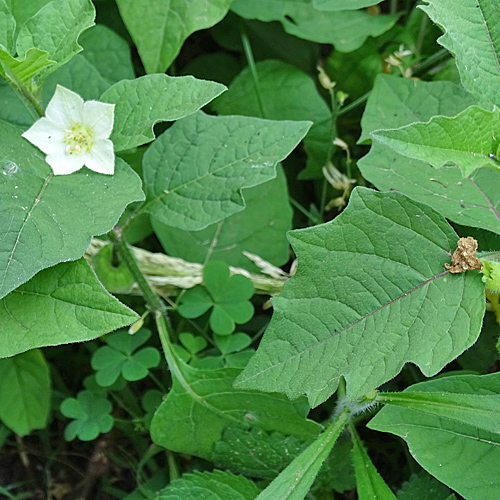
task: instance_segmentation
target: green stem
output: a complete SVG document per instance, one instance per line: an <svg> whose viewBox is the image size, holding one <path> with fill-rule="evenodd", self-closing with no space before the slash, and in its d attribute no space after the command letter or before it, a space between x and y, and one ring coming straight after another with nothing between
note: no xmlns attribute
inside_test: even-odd
<svg viewBox="0 0 500 500"><path fill-rule="evenodd" d="M289 197L289 202L303 214L315 224L321 224L322 222L321 220L312 214L307 210L299 203L291 197Z"/></svg>
<svg viewBox="0 0 500 500"><path fill-rule="evenodd" d="M416 46L416 50L417 54L421 54L423 44L425 40L425 37L427 33L428 23L429 25L429 20L428 16L424 13L422 19L420 27L417 41Z"/></svg>
<svg viewBox="0 0 500 500"><path fill-rule="evenodd" d="M240 34L245 54L253 79L260 113L262 118L266 118L263 104L261 97L259 80L257 71L249 39L245 29L242 23L240 23Z"/></svg>
<svg viewBox="0 0 500 500"><path fill-rule="evenodd" d="M128 245L123 239L120 227L116 226L113 230L108 233L109 238L115 247L122 261L128 268L141 291L148 306L152 312L158 312L167 313L164 305L160 299L151 288L140 270L134 255Z"/></svg>
<svg viewBox="0 0 500 500"><path fill-rule="evenodd" d="M451 57L449 51L446 49L441 49L430 56L426 59L420 63L416 64L413 68L413 75L417 76L423 74L423 73L437 64L450 57Z"/></svg>
<svg viewBox="0 0 500 500"><path fill-rule="evenodd" d="M390 14L394 14L397 13L398 7L398 0L391 0L390 3Z"/></svg>
<svg viewBox="0 0 500 500"><path fill-rule="evenodd" d="M181 476L175 455L172 451L168 450L167 451L167 463L169 474L169 476L170 482L181 477Z"/></svg>

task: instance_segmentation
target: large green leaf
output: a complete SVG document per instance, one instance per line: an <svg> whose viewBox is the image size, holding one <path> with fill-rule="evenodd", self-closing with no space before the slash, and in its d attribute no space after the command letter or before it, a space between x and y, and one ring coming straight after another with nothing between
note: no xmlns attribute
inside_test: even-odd
<svg viewBox="0 0 500 500"><path fill-rule="evenodd" d="M253 116L276 120L313 120L313 125L304 140L304 144L308 155L307 168L305 174L306 178L323 177L321 169L326 164L331 134L331 113L326 103L319 93L313 80L310 76L293 66L277 60L268 60L255 64L259 82L257 91L252 73L248 67L242 71L232 83L228 91L211 104L219 114Z"/></svg>
<svg viewBox="0 0 500 500"><path fill-rule="evenodd" d="M351 435L353 443L352 456L355 469L356 477L358 500L397 500L395 496L379 474L369 457L356 431L353 428Z"/></svg>
<svg viewBox="0 0 500 500"><path fill-rule="evenodd" d="M476 104L474 97L459 86L451 82L428 82L397 77L383 74L379 74L376 79L361 121L362 133L358 143L365 143L371 139L371 132L381 129L395 129L416 122L425 122L437 115L446 116L455 116L470 106Z"/></svg>
<svg viewBox="0 0 500 500"><path fill-rule="evenodd" d="M168 225L187 230L200 230L242 210L245 205L241 190L268 181L276 176L275 165L287 156L306 134L311 122L272 121L240 116L214 117L200 112L178 121L152 144L144 156L143 165L145 187L147 192L147 201L143 209L149 211L153 219Z"/></svg>
<svg viewBox="0 0 500 500"><path fill-rule="evenodd" d="M445 164L457 164L465 177L481 166L491 166L500 170L500 163L495 156L499 149L500 141L500 111L497 107L492 113L472 105L454 118L438 116L434 117L427 123L417 123L393 130L382 130L373 132L372 137L381 143L410 158L427 162L438 168Z"/></svg>
<svg viewBox="0 0 500 500"><path fill-rule="evenodd" d="M138 316L112 296L104 289L84 259L75 262L63 263L51 268L43 270L29 281L0 300L0 323L2 327L2 336L0 340L0 357L7 357L37 347L84 341L96 338L110 331L130 324L136 320Z"/></svg>
<svg viewBox="0 0 500 500"><path fill-rule="evenodd" d="M403 438L408 444L410 452L423 468L468 500L497 500L500 486L500 434L481 430L478 426L465 424L444 416L433 415L413 408L387 405L369 422L369 427L376 430L393 433ZM428 392L455 395L460 398L468 397L498 400L500 392L500 374L496 373L489 375L463 375L451 376L421 383L408 387L404 392ZM500 419L497 414L498 424Z"/></svg>
<svg viewBox="0 0 500 500"><path fill-rule="evenodd" d="M484 312L484 286L477 272L451 275L444 270L458 238L442 216L425 206L418 204L398 193L378 193L365 188L355 188L346 211L329 223L291 233L290 239L298 257L298 271L285 286L281 295L274 300L274 315L257 352L236 383L237 387L283 392L292 398L306 392L313 407L326 400L336 389L340 376L346 377L348 398L359 397L396 376L407 361L417 364L426 376L432 376L474 343L479 334Z"/></svg>
<svg viewBox="0 0 500 500"><path fill-rule="evenodd" d="M230 425L240 425L244 428L255 426L266 431L277 431L297 437L302 440L311 440L316 438L321 429L320 425L305 418L309 410L307 403L303 398L292 402L281 396L233 389L233 383L240 370L232 368L209 370L196 369L173 357L169 366L173 376L173 387L164 401L157 410L151 424L151 435L154 442L173 451L195 455L210 460L215 442L220 440L224 429Z"/></svg>
<svg viewBox="0 0 500 500"><path fill-rule="evenodd" d="M0 0L0 45L10 54L12 53L14 46L14 34L16 26L16 22L13 16L9 7L4 0Z"/></svg>
<svg viewBox="0 0 500 500"><path fill-rule="evenodd" d="M331 12L319 11L314 8L311 0L235 0L231 7L233 11L242 17L249 19L256 19L262 21L280 21L287 32L298 37L320 43L332 43L338 51L349 52L360 47L369 36L378 36L389 30L397 22L397 15L384 15L374 16L364 11L349 11Z"/></svg>
<svg viewBox="0 0 500 500"><path fill-rule="evenodd" d="M420 7L428 14L430 18L444 29L446 33L437 41L455 55L455 59L463 86L468 90L485 106L491 108L493 104L500 105L500 67L499 63L500 55L500 13L497 0L462 0L458 2L451 0L425 0L427 5Z"/></svg>
<svg viewBox="0 0 500 500"><path fill-rule="evenodd" d="M337 417L324 432L307 448L287 466L265 490L260 493L256 500L303 500L306 496L311 486L323 463L328 456L345 425L349 414L342 412Z"/></svg>
<svg viewBox="0 0 500 500"><path fill-rule="evenodd" d="M116 151L128 149L150 142L154 139L153 125L160 121L173 121L193 113L222 93L227 88L219 83L195 79L191 76L179 77L172 77L162 74L146 76L132 80L123 80L115 84L101 96L100 101L115 104L115 118L113 130L111 137Z"/></svg>
<svg viewBox="0 0 500 500"><path fill-rule="evenodd" d="M256 272L260 269L242 253L246 251L257 255L276 266L284 265L289 260L289 246L285 233L291 229L292 210L288 202L288 193L283 168L278 164L276 178L242 192L246 205L244 210L220 221L200 231L185 231L168 226L153 219L153 228L167 254L174 257L180 257L187 261L203 263L213 260L221 260L232 266L240 267Z"/></svg>
<svg viewBox="0 0 500 500"><path fill-rule="evenodd" d="M353 10L375 5L382 2L384 0L312 0L313 7L319 10L332 11L349 10Z"/></svg>
<svg viewBox="0 0 500 500"><path fill-rule="evenodd" d="M40 350L32 350L10 358L0 359L0 418L4 424L17 434L21 436L28 434L33 430L42 428L46 426L49 413L51 392L49 368ZM3 328L8 326L2 321Z"/></svg>
<svg viewBox="0 0 500 500"><path fill-rule="evenodd" d="M54 176L42 153L21 136L18 128L0 120L0 149L3 157L0 178L0 205L2 216L0 223L0 298L29 279L40 270L62 261L79 259L88 247L92 236L105 233L113 227L129 203L144 199L140 179L123 160L116 158L116 170L114 176L106 176L84 169L71 175Z"/></svg>
<svg viewBox="0 0 500 500"><path fill-rule="evenodd" d="M186 38L195 31L208 28L220 21L227 13L232 0L204 0L200 2L194 2L187 0L143 0L139 2L135 0L117 0L121 16L136 45L142 61L147 73L163 73L171 64L178 54Z"/></svg>
<svg viewBox="0 0 500 500"><path fill-rule="evenodd" d="M174 481L166 488L156 493L155 500L200 500L201 497L204 500L254 500L259 491L253 482L241 476L235 476L228 472L224 472L217 470L210 472L186 474Z"/></svg>
<svg viewBox="0 0 500 500"><path fill-rule="evenodd" d="M398 190L415 200L426 204L438 211L447 218L462 225L483 228L500 234L500 193L497 188L500 181L500 171L490 168L479 168L469 176L464 178L458 167L452 166L436 169L427 163L407 158L376 142L368 155L361 159L358 164L364 177L379 189L384 191ZM481 250L490 250L490 248L481 248Z"/></svg>
<svg viewBox="0 0 500 500"><path fill-rule="evenodd" d="M21 27L16 43L17 54L21 57L33 47L47 52L50 60L56 63L46 68L45 73L54 70L68 61L83 48L77 43L78 36L85 30L94 25L95 10L91 0L58 0L48 3L43 7Z"/></svg>
<svg viewBox="0 0 500 500"><path fill-rule="evenodd" d="M358 165L364 177L382 191L398 190L417 201L427 204L449 219L466 226L479 227L500 233L500 195L495 187L500 180L500 172L490 168L478 169L465 179L458 167L434 168L427 163L405 157L375 141L369 153L359 161ZM473 103L472 96L450 82L422 82L384 75L380 75L377 79L362 119L363 132L359 142L370 138L370 133L376 130L400 127L417 121L426 122L436 115L451 116L458 114Z"/></svg>

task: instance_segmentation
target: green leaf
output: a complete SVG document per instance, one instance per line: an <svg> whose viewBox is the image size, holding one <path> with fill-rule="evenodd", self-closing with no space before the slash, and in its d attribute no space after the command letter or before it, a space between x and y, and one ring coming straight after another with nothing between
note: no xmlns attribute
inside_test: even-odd
<svg viewBox="0 0 500 500"><path fill-rule="evenodd" d="M82 32L94 25L95 10L91 0L58 0L48 3L43 7L21 27L16 43L17 54L22 57L27 51L33 47L47 52L50 60L56 63L45 69L44 73L51 72L68 61L76 54L83 49L76 41Z"/></svg>
<svg viewBox="0 0 500 500"><path fill-rule="evenodd" d="M287 436L278 432L269 433L257 428L243 429L237 426L229 426L224 432L220 441L215 444L211 460L218 467L251 477L273 479L310 445L311 441L305 442L293 436ZM355 485L354 472L350 455L352 446L349 438L341 435L335 443L334 447L320 470L311 491L333 489L338 492L353 489Z"/></svg>
<svg viewBox="0 0 500 500"><path fill-rule="evenodd" d="M40 429L46 427L50 406L51 389L49 368L40 350L33 350L5 359L0 359L0 399L2 403L0 407L0 418L4 424L17 434L23 436L35 429ZM9 326L2 321L2 329Z"/></svg>
<svg viewBox="0 0 500 500"><path fill-rule="evenodd" d="M2 49L0 49L0 75L15 84L25 84L30 81L36 75L40 73L43 69L48 68L55 63L49 59L49 54L45 51L35 48L31 48L20 58L15 58Z"/></svg>
<svg viewBox="0 0 500 500"><path fill-rule="evenodd" d="M255 291L250 279L242 275L230 275L228 264L218 261L211 261L204 267L203 274L206 293L200 284L187 290L182 297L178 313L187 318L196 318L205 313L209 308L213 307L209 321L210 326L214 333L221 335L229 335L234 331L236 323L241 324L248 322L253 315L254 311L253 305L249 301Z"/></svg>
<svg viewBox="0 0 500 500"><path fill-rule="evenodd" d="M496 208L500 200L495 187L500 178L500 173L490 168L478 169L465 179L458 167L435 169L427 163L407 158L375 141L369 154L359 161L358 165L364 177L382 191L398 190L415 200L427 204L449 219L463 225L485 228L491 231L500 232L500 217ZM455 85L448 82L422 82L382 75L377 79L362 119L363 131L360 142L368 138L370 133L375 130L399 127L418 121L426 121L437 115L451 116L459 113L471 104L471 97Z"/></svg>
<svg viewBox="0 0 500 500"><path fill-rule="evenodd" d="M447 218L461 225L483 228L500 234L500 216L498 209L500 202L500 194L496 188L500 179L500 171L490 168L481 168L476 170L469 176L464 178L459 168L452 166L436 169L427 163L407 158L394 152L376 142L368 155L361 159L358 164L364 177L371 182L379 189L384 191L397 190L417 201L429 205Z"/></svg>
<svg viewBox="0 0 500 500"><path fill-rule="evenodd" d="M33 16L44 6L52 0L8 0L8 6L10 3L10 8L13 15L16 20L18 30L25 22Z"/></svg>
<svg viewBox="0 0 500 500"><path fill-rule="evenodd" d="M314 123L303 141L308 155L307 169L300 177L313 178L323 177L321 170L327 159L331 130L331 113L325 101L319 94L314 81L310 76L293 66L277 60L269 60L260 62L255 65L255 70L258 76L259 85L257 92L252 71L248 68L244 69L232 82L228 91L210 104L219 114L253 116L276 120L291 120L295 121L310 120Z"/></svg>
<svg viewBox="0 0 500 500"><path fill-rule="evenodd" d="M37 347L83 341L93 339L120 327L128 325L138 319L137 315L113 297L103 288L86 262L82 259L76 262L64 263L42 271L26 283L0 300L0 322L4 334L0 339L0 357L10 356Z"/></svg>
<svg viewBox="0 0 500 500"><path fill-rule="evenodd" d="M215 335L214 340L217 347L221 352L223 354L229 354L240 351L248 347L252 342L251 337L243 333L237 333L230 336L223 336Z"/></svg>
<svg viewBox="0 0 500 500"><path fill-rule="evenodd" d="M443 267L456 247L458 237L442 217L424 205L417 204L399 193L378 193L365 188L356 188L352 193L348 208L330 223L290 233L290 239L298 257L298 271L285 286L280 296L274 299L274 315L256 354L236 383L236 387L286 393L290 398L306 393L312 406L317 406L335 392L340 376L346 377L348 398L352 399L361 396L396 376L406 361L418 365L426 377L432 376L474 343L479 334L484 312L483 285L479 272L449 275Z"/></svg>
<svg viewBox="0 0 500 500"><path fill-rule="evenodd" d="M414 409L391 405L387 405L367 424L371 429L394 434L403 438L408 444L410 453L423 468L468 500L496 500L500 481L498 465L500 461L500 434L484 431L473 425L468 425L449 418L444 418ZM410 386L404 392L438 393L449 394L462 398L468 396L472 397L497 398L500 393L500 373L495 373L490 375L461 375L444 377Z"/></svg>
<svg viewBox="0 0 500 500"><path fill-rule="evenodd" d="M2 213L0 224L0 275L0 298L28 280L39 271L63 261L78 259L83 255L89 244L92 236L105 233L114 227L128 203L144 199L140 179L123 160L117 158L115 174L107 177L84 168L72 175L54 176L45 160L45 155L23 138L17 128L0 120L0 150L3 156L0 167L4 171L0 175L0 194Z"/></svg>
<svg viewBox="0 0 500 500"><path fill-rule="evenodd" d="M289 246L285 233L291 228L292 210L289 204L286 178L281 165L277 165L277 177L260 185L242 191L246 206L244 210L207 227L200 231L184 231L164 224L153 219L153 228L163 247L168 255L182 258L187 261L203 263L213 260L223 261L232 266L244 268L253 272L259 272L258 267L243 254L244 251L259 255L263 259L276 266L284 265L289 259Z"/></svg>
<svg viewBox="0 0 500 500"><path fill-rule="evenodd" d="M370 135L373 131L381 129L394 129L417 122L425 122L437 115L453 117L476 103L472 95L456 84L449 82L428 82L380 74L376 79L361 120L362 134L358 143L365 143L371 139Z"/></svg>
<svg viewBox="0 0 500 500"><path fill-rule="evenodd" d="M152 144L144 156L144 181L148 199L144 209L149 211L153 219L184 230L200 230L242 210L245 205L241 189L257 185L276 177L275 165L287 156L305 135L311 122L270 121L247 117L214 117L200 112L178 121Z"/></svg>
<svg viewBox="0 0 500 500"><path fill-rule="evenodd" d="M98 70L85 58L81 54L77 54L72 59L52 73L46 79L42 91L42 105L46 106L54 95L57 85L61 85L79 94L85 101L92 100L98 100L102 94L109 88L111 84L101 76Z"/></svg>
<svg viewBox="0 0 500 500"><path fill-rule="evenodd" d="M353 10L379 4L384 0L312 0L313 7L319 10L332 11L349 10Z"/></svg>
<svg viewBox="0 0 500 500"><path fill-rule="evenodd" d="M278 432L269 433L255 427L244 429L239 426L229 426L224 431L220 440L215 444L213 453L211 458L216 466L237 473L241 473L251 477L265 478L272 480L296 457L310 444L300 440L293 436L288 436Z"/></svg>
<svg viewBox="0 0 500 500"><path fill-rule="evenodd" d="M174 481L166 488L156 493L155 500L199 500L201 497L204 500L254 500L260 491L253 482L241 476L234 476L232 473L215 470L211 472L184 474L181 478Z"/></svg>
<svg viewBox="0 0 500 500"><path fill-rule="evenodd" d="M189 35L198 30L209 28L218 22L226 15L232 0L205 0L201 3L193 3L188 0L142 0L138 2L134 0L116 0L121 16L131 36L135 43L144 66L147 73L162 73L166 71L178 54L184 42Z"/></svg>
<svg viewBox="0 0 500 500"><path fill-rule="evenodd" d="M0 120L3 120L20 127L26 129L33 124L34 119L19 96L16 93L10 84L5 81L0 79Z"/></svg>
<svg viewBox="0 0 500 500"><path fill-rule="evenodd" d="M63 415L74 420L65 429L64 436L67 441L71 441L77 437L83 441L90 441L96 439L100 433L106 433L110 431L114 424L114 419L110 414L112 410L112 406L104 395L98 394L88 390L85 390L78 393L77 398L67 398L61 403L60 410Z"/></svg>
<svg viewBox="0 0 500 500"><path fill-rule="evenodd" d="M288 465L288 467L263 491L259 495L255 500L275 500L279 498L281 500L303 500L309 491L311 486L323 463L328 456L347 421L348 417L347 413L342 412L322 434L304 451Z"/></svg>
<svg viewBox="0 0 500 500"><path fill-rule="evenodd" d="M356 476L358 500L396 500L395 496L377 471L369 457L356 431L351 431L351 435L353 443L352 455Z"/></svg>
<svg viewBox="0 0 500 500"><path fill-rule="evenodd" d="M366 39L370 36L376 37L384 33L394 26L399 16L394 15L385 15L373 16L364 11L351 11L327 12L314 9L311 0L235 0L231 7L233 11L242 17L266 22L273 21L280 21L287 32L300 38L320 43L332 43L338 51L349 52L361 47Z"/></svg>
<svg viewBox="0 0 500 500"><path fill-rule="evenodd" d="M91 366L96 372L96 383L102 387L108 387L114 384L121 374L126 381L136 381L144 378L149 374L149 369L158 366L160 359L160 354L157 348L151 347L147 347L136 352L136 350L148 340L151 335L150 331L146 329L142 329L131 336L127 331L119 332L112 334L105 339L109 345L101 347L94 352L91 361Z"/></svg>
<svg viewBox="0 0 500 500"><path fill-rule="evenodd" d="M102 25L96 25L83 33L79 40L83 49L82 53L76 55L68 62L47 77L44 83L42 94L42 103L47 104L53 96L57 83L77 93L85 100L99 100L100 96L113 84L124 79L134 79L134 72L128 43L113 31Z"/></svg>
<svg viewBox="0 0 500 500"><path fill-rule="evenodd" d="M0 45L10 54L12 54L14 46L14 34L16 26L16 22L13 16L9 7L4 0L0 0Z"/></svg>
<svg viewBox="0 0 500 500"><path fill-rule="evenodd" d="M149 75L133 80L124 80L115 84L101 96L100 101L115 104L115 115L113 131L111 137L116 151L128 149L150 142L154 139L153 124L162 121L173 121L193 113L222 93L226 89L223 85L213 82L198 80L190 76L180 77L170 77L163 74Z"/></svg>
<svg viewBox="0 0 500 500"><path fill-rule="evenodd" d="M500 118L500 111L497 107L493 112L486 111L476 106L472 106L453 118L438 116L433 118L427 123L416 123L394 130L382 130L373 132L372 137L381 143L410 158L427 162L437 168L445 164L457 164L465 177L472 173L475 169L485 166L490 166L500 170L500 164L495 156L500 146L500 129L498 125Z"/></svg>
<svg viewBox="0 0 500 500"><path fill-rule="evenodd" d="M445 34L437 41L455 55L455 59L463 86L475 96L482 105L491 109L493 104L500 105L500 87L499 83L500 71L499 61L500 57L500 25L498 15L498 5L496 0L463 0L458 3L452 0L424 0L428 5L420 6L434 22L438 24L445 30Z"/></svg>
<svg viewBox="0 0 500 500"><path fill-rule="evenodd" d="M179 340L190 354L194 355L203 350L207 345L207 341L202 337L196 336L190 333L181 333L179 336Z"/></svg>
<svg viewBox="0 0 500 500"><path fill-rule="evenodd" d="M83 49L81 56L96 68L103 79L107 80L110 84L118 82L122 80L135 78L135 74L128 42L108 27L102 24L97 24L80 35L79 42Z"/></svg>
<svg viewBox="0 0 500 500"><path fill-rule="evenodd" d="M411 475L409 480L404 483L398 492L397 495L398 500L456 500L456 498L447 487L423 471L419 472L421 473Z"/></svg>
<svg viewBox="0 0 500 500"><path fill-rule="evenodd" d="M418 392L412 392L407 389L402 393L381 393L380 400L385 403L415 410L442 418L450 419L456 422L473 427L491 433L500 434L500 395L483 395L469 394Z"/></svg>
<svg viewBox="0 0 500 500"><path fill-rule="evenodd" d="M170 366L173 375L173 387L153 418L151 426L151 435L154 442L173 451L194 455L210 460L215 442L219 441L224 430L229 425L240 425L246 428L255 427L268 431L278 430L283 433L295 436L304 440L315 439L321 428L318 424L305 418L310 408L303 398L292 402L279 395L268 395L255 392L233 390L233 383L240 370L231 368L212 370L200 370L189 366L175 357L175 366Z"/></svg>

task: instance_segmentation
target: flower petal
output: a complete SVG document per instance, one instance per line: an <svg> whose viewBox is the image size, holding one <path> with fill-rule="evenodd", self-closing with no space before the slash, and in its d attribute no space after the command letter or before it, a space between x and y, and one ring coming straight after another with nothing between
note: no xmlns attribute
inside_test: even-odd
<svg viewBox="0 0 500 500"><path fill-rule="evenodd" d="M62 129L69 129L74 123L83 123L83 111L84 101L78 94L60 85L57 85L56 90L46 109L45 115L48 119L57 124Z"/></svg>
<svg viewBox="0 0 500 500"><path fill-rule="evenodd" d="M113 143L107 139L101 140L94 143L92 150L85 157L85 165L90 169L96 172L111 175L114 173L115 157L113 147Z"/></svg>
<svg viewBox="0 0 500 500"><path fill-rule="evenodd" d="M84 103L83 116L84 123L88 126L92 127L94 139L96 140L103 139L107 139L110 135L113 127L114 115L114 109L115 105L96 101L88 101Z"/></svg>
<svg viewBox="0 0 500 500"><path fill-rule="evenodd" d="M85 160L85 155L74 155L68 154L65 152L61 154L50 154L46 156L46 161L51 167L55 175L65 175L70 174L82 168L84 164Z"/></svg>
<svg viewBox="0 0 500 500"><path fill-rule="evenodd" d="M30 142L36 146L42 151L47 154L56 154L65 152L65 145L63 141L65 133L59 126L47 118L43 117L38 120L26 131L21 135L24 137Z"/></svg>

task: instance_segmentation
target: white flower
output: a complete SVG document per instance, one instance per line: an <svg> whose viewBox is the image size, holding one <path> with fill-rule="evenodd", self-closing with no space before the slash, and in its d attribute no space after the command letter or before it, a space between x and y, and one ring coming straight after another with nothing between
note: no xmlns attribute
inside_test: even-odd
<svg viewBox="0 0 500 500"><path fill-rule="evenodd" d="M46 161L51 167L55 175L62 175L69 174L81 169L84 165L96 172L110 175L114 173L115 156L112 143L109 139L113 126L114 114L114 104L110 104L93 101L84 102L79 95L59 85L46 109L45 116L39 119L22 135L46 154Z"/></svg>

